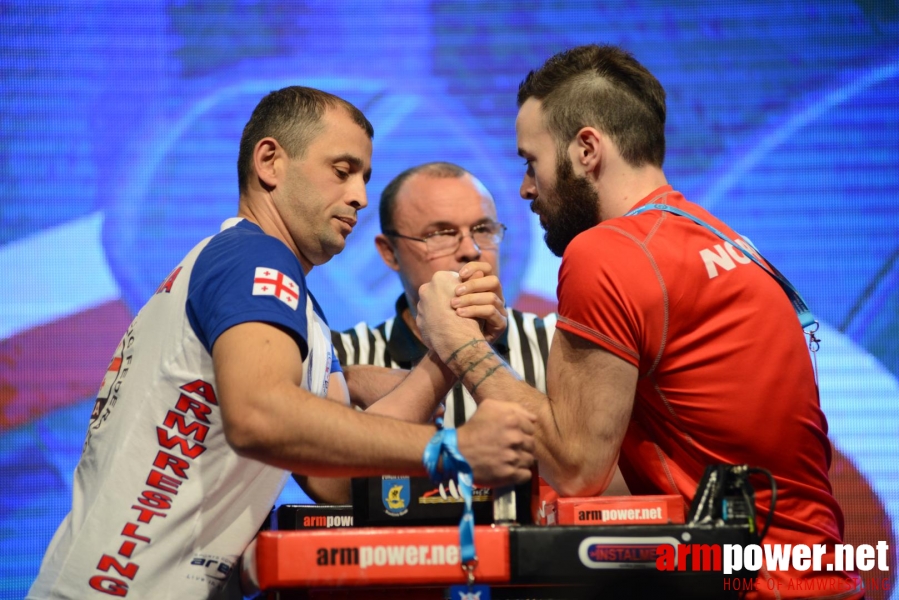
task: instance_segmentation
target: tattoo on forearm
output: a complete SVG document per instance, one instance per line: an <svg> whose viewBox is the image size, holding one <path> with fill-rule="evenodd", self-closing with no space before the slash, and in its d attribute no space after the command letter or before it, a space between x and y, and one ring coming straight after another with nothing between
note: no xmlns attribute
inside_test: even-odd
<svg viewBox="0 0 899 600"><path fill-rule="evenodd" d="M480 339L473 339L456 349L448 358L446 362L447 365L455 360L456 356L464 349L470 346L477 346L479 343L484 342L486 343L486 340Z"/></svg>
<svg viewBox="0 0 899 600"><path fill-rule="evenodd" d="M485 374L477 383L472 386L471 391L470 389L471 394L474 394L479 386L495 372L503 367L503 362L499 362L501 363L487 370Z"/></svg>
<svg viewBox="0 0 899 600"><path fill-rule="evenodd" d="M490 351L483 356L479 359L475 361L470 363L467 369L462 373L461 372L460 378L463 378L469 373L473 370L482 362L492 356L494 357L496 356L494 352Z"/></svg>

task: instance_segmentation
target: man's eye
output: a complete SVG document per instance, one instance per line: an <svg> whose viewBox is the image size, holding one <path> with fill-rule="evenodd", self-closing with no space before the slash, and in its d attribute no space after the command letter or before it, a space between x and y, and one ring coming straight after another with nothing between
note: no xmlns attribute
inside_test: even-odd
<svg viewBox="0 0 899 600"><path fill-rule="evenodd" d="M438 231L431 234L427 237L456 237L458 234L458 232L454 230L441 230L443 231Z"/></svg>
<svg viewBox="0 0 899 600"><path fill-rule="evenodd" d="M349 177L349 173L345 171L339 169L335 169L335 172L340 179L343 180L347 179Z"/></svg>

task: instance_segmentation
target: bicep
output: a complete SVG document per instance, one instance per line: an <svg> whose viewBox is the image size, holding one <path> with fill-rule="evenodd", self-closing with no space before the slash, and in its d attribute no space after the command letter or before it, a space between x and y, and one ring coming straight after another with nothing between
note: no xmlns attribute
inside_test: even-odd
<svg viewBox="0 0 899 600"><path fill-rule="evenodd" d="M592 473L593 487L605 487L611 474L610 466L614 466L632 411L638 374L637 367L587 340L563 330L557 330L551 347L548 368L548 395L559 433L567 447L575 449L579 461L590 461L594 467L586 467Z"/></svg>
<svg viewBox="0 0 899 600"><path fill-rule="evenodd" d="M278 327L262 322L245 322L230 328L220 335L213 346L212 354L216 378L218 397L227 434L231 425L248 420L256 408L264 410L266 401L278 395L279 389L300 387L302 379L302 359L299 348L293 337Z"/></svg>

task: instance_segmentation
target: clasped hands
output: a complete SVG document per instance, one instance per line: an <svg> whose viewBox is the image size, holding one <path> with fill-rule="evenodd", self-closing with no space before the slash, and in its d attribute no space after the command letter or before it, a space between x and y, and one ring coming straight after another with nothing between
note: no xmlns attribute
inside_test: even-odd
<svg viewBox="0 0 899 600"><path fill-rule="evenodd" d="M431 281L419 288L419 300L416 321L424 343L444 360L456 347L473 339L482 337L492 344L502 335L507 325L507 313L499 279L489 263L476 261L467 264L457 273L445 270L435 273Z"/></svg>
<svg viewBox="0 0 899 600"><path fill-rule="evenodd" d="M475 349L481 339L493 344L506 329L507 313L499 279L486 262L470 262L457 273L445 271L435 273L430 282L420 287L416 321L425 344L458 376L462 376L460 367L463 363L472 365L464 371L469 374L475 364L486 365L485 356L471 363L458 352L464 349L483 355L484 349ZM478 411L458 430L459 450L471 464L476 482L489 485L502 485L506 483L521 483L530 479L536 445L534 437L536 417L524 408L513 402L477 397ZM503 362L488 349L487 355L492 355L494 364ZM477 374L485 379L499 367L494 365L486 375ZM476 386L468 388L474 393Z"/></svg>

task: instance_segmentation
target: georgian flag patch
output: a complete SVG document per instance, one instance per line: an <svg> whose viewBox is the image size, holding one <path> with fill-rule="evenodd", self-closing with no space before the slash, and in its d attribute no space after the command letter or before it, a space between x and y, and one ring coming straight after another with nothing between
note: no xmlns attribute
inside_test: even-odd
<svg viewBox="0 0 899 600"><path fill-rule="evenodd" d="M252 294L259 296L274 296L286 304L294 310L297 309L299 302L299 287L293 279L275 269L261 267L257 267L255 271L255 275Z"/></svg>

